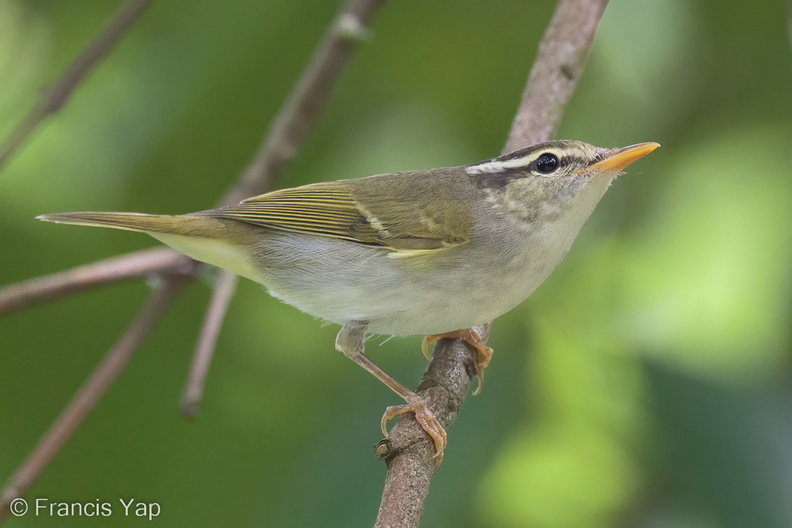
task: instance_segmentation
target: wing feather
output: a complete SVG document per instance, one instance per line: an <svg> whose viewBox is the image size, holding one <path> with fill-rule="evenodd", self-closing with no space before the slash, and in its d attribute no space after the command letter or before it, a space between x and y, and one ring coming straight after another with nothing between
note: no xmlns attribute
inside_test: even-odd
<svg viewBox="0 0 792 528"><path fill-rule="evenodd" d="M448 178L404 178L404 172L359 179L319 183L275 191L248 199L234 206L224 207L200 213L270 228L349 240L356 243L383 247L409 256L423 254L466 242L470 234L471 222L462 198L442 186L448 183ZM438 201L437 196L445 196L445 201Z"/></svg>

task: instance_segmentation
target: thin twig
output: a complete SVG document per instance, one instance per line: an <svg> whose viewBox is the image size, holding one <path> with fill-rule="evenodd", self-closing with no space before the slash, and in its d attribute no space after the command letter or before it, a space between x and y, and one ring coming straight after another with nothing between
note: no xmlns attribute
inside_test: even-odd
<svg viewBox="0 0 792 528"><path fill-rule="evenodd" d="M205 316L188 375L188 379L183 392L181 404L181 413L188 418L194 418L198 414L206 378L213 355L220 330L238 281L238 276L232 272L223 269L218 271L212 294Z"/></svg>
<svg viewBox="0 0 792 528"><path fill-rule="evenodd" d="M385 0L348 0L342 7L315 50L310 60L269 129L257 152L231 189L221 201L220 205L235 203L245 198L268 191L286 163L293 157L317 121L329 98L343 68L361 40L367 36L369 23L377 9L383 5ZM229 272L221 270L196 347L190 375L184 390L181 408L183 414L191 418L197 414L206 375L227 306L231 298L231 292L217 292L218 288L229 288Z"/></svg>
<svg viewBox="0 0 792 528"><path fill-rule="evenodd" d="M74 90L88 75L93 69L108 53L124 33L150 4L152 0L127 0L102 32L79 57L77 57L54 85L42 95L37 103L24 117L11 132L0 146L0 171L17 150L31 135L44 119L58 111L68 100Z"/></svg>
<svg viewBox="0 0 792 528"><path fill-rule="evenodd" d="M366 38L370 21L377 9L383 5L385 0L347 0L319 43L309 63L273 122L267 135L253 159L241 175L240 179L224 197L223 203L235 203L245 198L263 193L271 186L273 178L279 173L285 163L293 158L307 134L316 122L330 95L343 66L356 48L356 43Z"/></svg>
<svg viewBox="0 0 792 528"><path fill-rule="evenodd" d="M550 139L560 121L564 108L576 85L585 64L585 60L607 0L560 0L553 17L544 35L504 150L511 151L521 147ZM376 527L414 528L419 526L425 499L434 469L432 443L411 414L403 414L386 441L378 443L375 453L386 459L388 469ZM472 375L472 354L461 340L442 339L438 343L421 384L416 392L425 399L429 407L444 427L449 428L456 418L459 408L467 397L469 380ZM467 380L461 382L459 373L465 373Z"/></svg>
<svg viewBox="0 0 792 528"><path fill-rule="evenodd" d="M574 91L585 66L586 59L598 25L607 4L607 0L561 0L540 43L537 56L532 68L503 150L506 153L553 138L566 106Z"/></svg>
<svg viewBox="0 0 792 528"><path fill-rule="evenodd" d="M167 278L164 285L154 291L136 319L80 388L36 446L10 478L0 494L0 522L6 517L12 500L26 493L30 486L58 452L123 369L133 354L190 279L185 275L175 275Z"/></svg>
<svg viewBox="0 0 792 528"><path fill-rule="evenodd" d="M160 274L180 274L192 271L193 261L187 257L166 247L138 251L47 275L0 287L0 316L104 285L129 278Z"/></svg>

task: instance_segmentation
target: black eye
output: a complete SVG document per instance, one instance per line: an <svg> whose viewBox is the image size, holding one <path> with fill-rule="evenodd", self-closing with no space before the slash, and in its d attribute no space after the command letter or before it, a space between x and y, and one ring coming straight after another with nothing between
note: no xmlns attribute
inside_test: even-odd
<svg viewBox="0 0 792 528"><path fill-rule="evenodd" d="M559 165L559 161L557 157L553 154L549 153L543 153L536 159L535 166L537 171L544 174L548 174L551 173L557 169Z"/></svg>

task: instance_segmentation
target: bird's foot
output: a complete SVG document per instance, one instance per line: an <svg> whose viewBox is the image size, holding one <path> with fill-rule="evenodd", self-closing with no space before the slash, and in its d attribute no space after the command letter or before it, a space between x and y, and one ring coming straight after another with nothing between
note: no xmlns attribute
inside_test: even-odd
<svg viewBox="0 0 792 528"><path fill-rule="evenodd" d="M478 379L478 385L473 394L475 395L480 393L483 387L484 369L489 365L493 353L493 349L484 344L479 333L471 328L440 334L426 336L422 343L422 352L427 359L431 359L429 352L429 346L442 338L457 338L464 339L468 345L474 348L476 355L475 375Z"/></svg>
<svg viewBox="0 0 792 528"><path fill-rule="evenodd" d="M425 400L420 396L411 392L406 395L402 395L405 399L407 403L403 405L396 405L387 407L381 421L381 427L384 435L388 437L387 421L399 415L410 412L414 413L417 422L433 441L435 449L435 468L439 467L443 459L444 454L444 450L447 444L447 434L445 430L431 411L429 410Z"/></svg>

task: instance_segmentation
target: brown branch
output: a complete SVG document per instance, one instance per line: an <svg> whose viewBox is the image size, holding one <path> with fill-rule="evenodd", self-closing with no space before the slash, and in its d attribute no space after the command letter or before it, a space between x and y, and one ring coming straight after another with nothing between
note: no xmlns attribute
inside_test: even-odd
<svg viewBox="0 0 792 528"><path fill-rule="evenodd" d="M206 378L213 355L220 330L238 281L238 276L227 270L219 270L213 289L212 297L209 302L190 368L181 403L181 413L188 418L194 418L198 414Z"/></svg>
<svg viewBox="0 0 792 528"><path fill-rule="evenodd" d="M236 203L246 198L269 191L275 179L287 162L292 159L319 117L328 100L344 66L356 48L356 44L367 36L369 24L375 12L383 5L385 0L347 0L331 24L315 50L313 55L272 124L258 150L229 192L220 201L221 205ZM225 312L236 283L229 272L221 270L219 274L197 345L181 404L182 413L189 417L197 416L205 379Z"/></svg>
<svg viewBox="0 0 792 528"><path fill-rule="evenodd" d="M388 469L375 528L415 527L419 525L431 478L435 468L434 456L435 452L434 444L410 414L400 420L387 438L375 445L375 454L386 461ZM423 397L436 417L446 429L452 425L469 391L470 383L475 370L474 358L463 341L456 339L443 339L436 346L432 360L424 374L416 392ZM492 326L488 324L475 328L485 342Z"/></svg>
<svg viewBox="0 0 792 528"><path fill-rule="evenodd" d="M550 139L560 121L564 108L572 93L582 72L598 24L608 0L560 0L553 17L544 35L526 87L504 149L505 152ZM425 499L434 469L432 442L416 422L413 414L403 414L388 438L375 447L376 455L386 459L388 469L376 526L407 528L419 526ZM442 339L438 342L431 362L416 392L426 400L429 407L446 429L452 425L462 404L467 397L473 362L472 353L461 340ZM489 334L490 325L485 325L485 336Z"/></svg>
<svg viewBox="0 0 792 528"><path fill-rule="evenodd" d="M73 92L101 60L105 57L120 38L150 4L152 0L128 0L118 11L102 32L86 49L80 56L75 59L56 83L42 95L37 103L24 117L11 132L0 146L0 170L18 149L47 117L55 113L63 107Z"/></svg>
<svg viewBox="0 0 792 528"><path fill-rule="evenodd" d="M183 274L193 271L193 261L187 257L166 247L138 251L51 274L4 286L0 290L0 316L101 286L129 278L161 274Z"/></svg>
<svg viewBox="0 0 792 528"><path fill-rule="evenodd" d="M169 307L189 280L187 275L168 277L164 285L153 292L136 319L80 388L36 446L8 481L0 494L0 523L6 517L12 500L26 493L30 486L57 453L124 368L133 354Z"/></svg>
<svg viewBox="0 0 792 528"><path fill-rule="evenodd" d="M294 157L300 144L316 122L330 95L343 66L356 48L356 43L366 37L368 25L376 10L382 6L385 0L348 0L326 32L297 83L272 124L266 138L239 180L223 199L223 203L235 203L248 197L263 193L268 189L275 175L282 169L283 165Z"/></svg>
<svg viewBox="0 0 792 528"><path fill-rule="evenodd" d="M506 153L553 138L567 104L572 95L584 68L597 26L607 4L607 0L561 0L540 43L537 57L532 68L503 151Z"/></svg>

